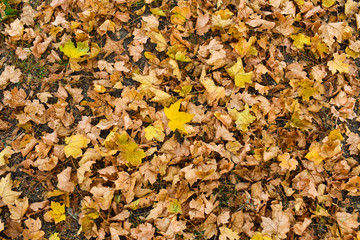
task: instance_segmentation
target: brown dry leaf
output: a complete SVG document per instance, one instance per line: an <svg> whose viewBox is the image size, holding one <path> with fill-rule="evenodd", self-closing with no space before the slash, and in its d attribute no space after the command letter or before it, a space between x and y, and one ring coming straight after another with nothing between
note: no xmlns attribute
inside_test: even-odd
<svg viewBox="0 0 360 240"><path fill-rule="evenodd" d="M225 226L221 226L223 227L220 227L220 233L219 240L228 240L226 239L232 240L236 240L240 239L240 237L237 232L234 232L234 231L230 229Z"/></svg>
<svg viewBox="0 0 360 240"><path fill-rule="evenodd" d="M21 194L21 192L12 191L11 189L13 184L13 183L11 180L11 174L9 173L4 177L0 179L0 195L1 199L5 204L10 205L15 203L15 202Z"/></svg>
<svg viewBox="0 0 360 240"><path fill-rule="evenodd" d="M8 160L11 156L11 155L15 153L12 149L11 146L8 146L4 148L0 153L0 167L3 166L7 165L8 164Z"/></svg>
<svg viewBox="0 0 360 240"><path fill-rule="evenodd" d="M334 22L332 23L323 23L319 28L320 35L323 41L327 44L329 48L331 48L335 41L335 39L340 43L347 39L351 36L351 29L346 22Z"/></svg>
<svg viewBox="0 0 360 240"><path fill-rule="evenodd" d="M24 230L23 233L24 240L38 240L42 239L45 234L45 232L41 230L42 224L41 225L41 221L38 217L36 220L31 218L30 218L26 220L25 219L25 224L27 228L27 229Z"/></svg>
<svg viewBox="0 0 360 240"><path fill-rule="evenodd" d="M25 60L31 53L31 52L30 48L25 48L17 47L16 51L15 52L19 59L21 60Z"/></svg>
<svg viewBox="0 0 360 240"><path fill-rule="evenodd" d="M97 28L97 32L102 36L103 35L107 32L109 31L114 32L115 30L115 23L108 19L106 20Z"/></svg>
<svg viewBox="0 0 360 240"><path fill-rule="evenodd" d="M33 54L36 58L40 58L42 55L47 49L49 45L52 40L52 39L51 35L50 37L42 36L44 37L39 36L38 35L33 43L33 46L30 48Z"/></svg>
<svg viewBox="0 0 360 240"><path fill-rule="evenodd" d="M346 58L346 54L344 54L344 53L340 55L337 53L333 54L334 60L328 62L328 64L327 64L332 73L333 74L334 74L338 71L340 73L349 73L349 71L350 65L346 64L345 62Z"/></svg>
<svg viewBox="0 0 360 240"><path fill-rule="evenodd" d="M3 72L1 73L0 78L0 89L5 89L9 82L16 83L22 80L22 74L20 69L15 68L15 66L6 66Z"/></svg>
<svg viewBox="0 0 360 240"><path fill-rule="evenodd" d="M16 199L14 203L14 205L8 205L10 213L11 213L10 218L14 220L21 220L24 215L26 212L29 206L28 198L26 197L22 199Z"/></svg>
<svg viewBox="0 0 360 240"><path fill-rule="evenodd" d="M57 175L58 183L57 187L61 190L67 192L73 192L75 188L75 184L71 181L70 182L72 169L71 167L67 167L67 168Z"/></svg>
<svg viewBox="0 0 360 240"><path fill-rule="evenodd" d="M349 150L351 155L355 155L359 153L360 151L360 136L357 134L352 132L348 135L348 139L346 140L346 144L349 145Z"/></svg>
<svg viewBox="0 0 360 240"><path fill-rule="evenodd" d="M311 219L307 218L306 217L302 223L296 223L293 227L294 233L298 235L302 236L305 230L307 229L311 222Z"/></svg>
<svg viewBox="0 0 360 240"><path fill-rule="evenodd" d="M354 231L354 230L358 229L359 225L358 218L358 213L354 214L352 214L345 212L337 212L336 215L336 219L339 225L340 229L343 234L349 232L349 233Z"/></svg>
<svg viewBox="0 0 360 240"><path fill-rule="evenodd" d="M287 236L287 234L290 230L290 219L289 214L282 211L282 207L281 203L276 205L272 205L272 218L265 217L261 217L262 221L261 225L263 229L261 234L278 237L280 239L285 239Z"/></svg>
<svg viewBox="0 0 360 240"><path fill-rule="evenodd" d="M95 200L99 205L99 206L102 210L106 210L109 209L111 203L114 195L115 190L113 188L107 187L101 186L103 185L99 185L91 188L90 193L92 193Z"/></svg>
<svg viewBox="0 0 360 240"><path fill-rule="evenodd" d="M181 221L178 221L176 216L173 217L169 216L171 217L163 218L164 219L159 218L155 219L154 224L155 222L155 226L159 229L159 232L167 239L172 239L174 238L176 234L182 234L184 229L186 229L186 225L185 222Z"/></svg>
<svg viewBox="0 0 360 240"><path fill-rule="evenodd" d="M29 26L33 26L35 23L34 19L35 17L37 12L33 9L29 3L24 3L24 4L21 15L21 22Z"/></svg>
<svg viewBox="0 0 360 240"><path fill-rule="evenodd" d="M4 31L5 34L11 36L12 40L15 41L21 40L22 37L24 32L24 27L22 22L18 19L17 19L11 23L10 26L6 26L5 30Z"/></svg>
<svg viewBox="0 0 360 240"><path fill-rule="evenodd" d="M211 27L211 24L208 24L210 19L210 15L208 14L203 14L199 13L196 23L196 28L195 26L196 32L197 34L201 36L208 32Z"/></svg>
<svg viewBox="0 0 360 240"><path fill-rule="evenodd" d="M149 223L144 223L146 224L141 224L139 225L135 228L131 229L131 236L138 240L149 240L153 239L155 231L155 228Z"/></svg>
<svg viewBox="0 0 360 240"><path fill-rule="evenodd" d="M144 45L138 42L134 42L134 43L128 46L129 55L133 57L134 62L137 62L142 57L142 53L144 50Z"/></svg>

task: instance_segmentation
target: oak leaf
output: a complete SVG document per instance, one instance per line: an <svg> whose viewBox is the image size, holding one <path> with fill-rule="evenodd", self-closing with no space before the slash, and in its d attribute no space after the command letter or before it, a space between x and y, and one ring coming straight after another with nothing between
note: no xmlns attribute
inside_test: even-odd
<svg viewBox="0 0 360 240"><path fill-rule="evenodd" d="M179 100L173 104L171 104L169 108L167 108L165 107L164 111L167 118L170 120L168 124L171 130L174 131L177 129L182 131L187 134L187 132L184 126L186 123L190 122L195 115L184 112L179 112L180 105L182 100L181 99Z"/></svg>

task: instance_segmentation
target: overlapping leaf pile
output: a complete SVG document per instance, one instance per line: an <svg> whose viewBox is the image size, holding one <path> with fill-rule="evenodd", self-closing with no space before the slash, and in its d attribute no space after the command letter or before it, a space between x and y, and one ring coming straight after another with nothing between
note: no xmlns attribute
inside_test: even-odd
<svg viewBox="0 0 360 240"><path fill-rule="evenodd" d="M360 4L352 0L296 0L292 1L198 0L176 1L140 0L53 0L40 5L14 0L1 3L2 49L0 84L1 104L0 128L2 144L0 154L0 204L1 208L0 235L8 239L16 239L21 235L26 239L130 239L267 239L352 239L360 237L358 216L360 189L359 81L360 51ZM37 81L19 63L32 58L49 72ZM71 220L77 228L69 234L67 224ZM11 51L16 60L8 56ZM43 190L35 194L34 189Z"/></svg>

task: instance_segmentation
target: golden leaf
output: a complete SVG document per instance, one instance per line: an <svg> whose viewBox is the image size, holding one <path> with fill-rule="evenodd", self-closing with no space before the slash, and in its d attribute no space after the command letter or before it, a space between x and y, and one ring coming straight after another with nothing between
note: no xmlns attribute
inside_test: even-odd
<svg viewBox="0 0 360 240"><path fill-rule="evenodd" d="M187 132L185 129L184 124L185 124L191 121L194 116L195 115L184 112L179 112L180 105L182 100L181 99L179 100L173 104L168 108L165 107L164 111L167 118L170 120L168 124L171 130L174 131L177 129L181 130L182 131L187 134Z"/></svg>
<svg viewBox="0 0 360 240"><path fill-rule="evenodd" d="M242 112L238 112L236 109L229 109L228 111L231 116L235 121L237 129L244 131L244 132L247 131L248 126L256 120L256 117L250 114L250 109L247 103L245 106L245 108Z"/></svg>
<svg viewBox="0 0 360 240"><path fill-rule="evenodd" d="M74 135L70 137L66 137L65 142L67 144L64 148L64 150L66 157L68 157L72 156L73 158L77 158L82 156L82 152L81 148L85 148L90 141L89 139L82 135Z"/></svg>
<svg viewBox="0 0 360 240"><path fill-rule="evenodd" d="M351 66L345 63L346 56L347 55L343 53L339 55L340 54L336 53L332 56L334 56L334 60L328 62L327 64L332 73L333 74L334 74L338 71L340 73L349 73L349 67Z"/></svg>
<svg viewBox="0 0 360 240"><path fill-rule="evenodd" d="M47 218L53 219L55 222L56 223L60 223L58 222L64 221L66 220L65 211L65 204L63 204L63 205L58 202L51 202L51 209L50 211L46 213L44 217Z"/></svg>

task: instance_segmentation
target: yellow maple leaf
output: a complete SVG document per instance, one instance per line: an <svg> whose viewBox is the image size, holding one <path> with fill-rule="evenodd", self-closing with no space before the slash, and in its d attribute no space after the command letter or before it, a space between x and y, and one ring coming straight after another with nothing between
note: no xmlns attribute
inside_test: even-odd
<svg viewBox="0 0 360 240"><path fill-rule="evenodd" d="M6 177L0 179L0 195L1 199L5 204L9 205L14 203L18 198L21 194L21 192L12 191L11 189L12 187L11 175L10 173L6 175Z"/></svg>
<svg viewBox="0 0 360 240"><path fill-rule="evenodd" d="M136 143L134 142L129 141L129 137L125 131L121 134L117 133L118 128L114 128L105 139L104 144L107 149L115 152L120 151L120 156L121 156L123 160L125 160L127 166L138 166L141 164L142 160L146 155L144 151L140 149Z"/></svg>
<svg viewBox="0 0 360 240"><path fill-rule="evenodd" d="M157 121L152 124L154 125L150 125L144 129L145 133L145 138L148 140L152 140L154 139L161 142L163 141L165 137L163 125L162 125L161 121Z"/></svg>
<svg viewBox="0 0 360 240"><path fill-rule="evenodd" d="M310 37L307 36L301 33L297 34L291 35L291 39L295 40L294 41L293 43L294 47L295 47L299 49L303 49L304 48L304 44L309 45L311 45Z"/></svg>
<svg viewBox="0 0 360 240"><path fill-rule="evenodd" d="M256 37L252 36L253 37L250 37L248 41L244 38L240 38L238 42L237 43L232 45L232 46L237 53L242 57L250 55L252 55L256 56L258 53L258 52L255 46L252 45L257 41Z"/></svg>
<svg viewBox="0 0 360 240"><path fill-rule="evenodd" d="M308 79L303 79L298 82L299 90L299 96L301 96L303 100L305 100L309 101L311 96L313 96L320 93L319 89L313 86L315 82Z"/></svg>
<svg viewBox="0 0 360 240"><path fill-rule="evenodd" d="M185 124L191 121L194 116L195 115L184 112L179 112L180 105L182 100L181 99L179 100L173 104L171 104L169 108L167 108L165 107L164 111L167 118L170 120L168 124L171 130L174 131L177 129L182 131L187 134L187 132L185 129L184 124Z"/></svg>
<svg viewBox="0 0 360 240"><path fill-rule="evenodd" d="M313 142L310 147L309 150L309 151L305 156L307 159L312 161L317 165L321 163L325 158L321 156L320 151L321 153L321 144L317 142Z"/></svg>
<svg viewBox="0 0 360 240"><path fill-rule="evenodd" d="M63 205L58 202L51 202L51 209L50 211L46 213L44 217L52 219L56 222L54 223L60 223L58 222L64 221L66 220L65 211L65 204L63 204Z"/></svg>
<svg viewBox="0 0 360 240"><path fill-rule="evenodd" d="M82 156L82 152L81 148L85 148L90 141L89 139L82 135L74 135L70 137L66 137L65 142L67 144L64 148L64 150L66 157L68 157L72 156L73 158L77 158L81 156Z"/></svg>
<svg viewBox="0 0 360 240"><path fill-rule="evenodd" d="M343 141L344 139L339 129L335 129L333 130L329 133L329 137L328 135L330 141L333 141L338 140Z"/></svg>
<svg viewBox="0 0 360 240"><path fill-rule="evenodd" d="M272 238L268 236L265 235L265 236L261 233L260 232L256 232L252 237L250 240L272 240Z"/></svg>
<svg viewBox="0 0 360 240"><path fill-rule="evenodd" d="M241 112L239 112L235 109L229 109L228 111L230 115L235 121L237 129L244 131L244 132L247 131L248 126L256 120L256 117L250 114L250 109L248 105L249 104L246 104L244 110Z"/></svg>
<svg viewBox="0 0 360 240"><path fill-rule="evenodd" d="M125 144L121 145L121 150L120 156L122 156L124 160L126 160L127 167L128 166L132 166L136 167L140 165L142 163L142 159L147 156L146 155L145 152L141 149L138 148L138 144L137 144L134 142L128 142Z"/></svg>
<svg viewBox="0 0 360 240"><path fill-rule="evenodd" d="M340 54L336 53L332 56L334 56L334 60L328 62L327 64L333 75L334 74L335 74L337 70L340 73L349 73L349 69L350 65L349 65L344 62L346 58L346 54L344 53Z"/></svg>
<svg viewBox="0 0 360 240"><path fill-rule="evenodd" d="M247 73L245 72L241 58L238 58L236 63L230 67L228 68L226 68L226 70L230 77L234 79L235 81L235 85L242 88L245 88L245 83L249 83L253 82L251 80L253 72L252 71Z"/></svg>
<svg viewBox="0 0 360 240"><path fill-rule="evenodd" d="M75 59L79 58L82 56L90 54L88 53L89 49L88 42L78 42L76 48L74 44L71 40L67 40L69 41L65 43L64 46L60 46L59 48L64 54L70 58Z"/></svg>
<svg viewBox="0 0 360 240"><path fill-rule="evenodd" d="M56 232L56 233L51 234L49 238L49 240L60 240L59 236L57 235L60 234Z"/></svg>

